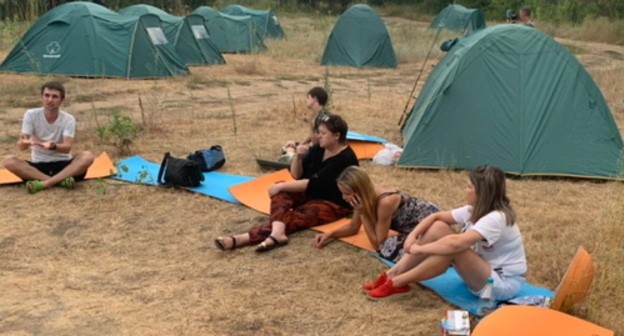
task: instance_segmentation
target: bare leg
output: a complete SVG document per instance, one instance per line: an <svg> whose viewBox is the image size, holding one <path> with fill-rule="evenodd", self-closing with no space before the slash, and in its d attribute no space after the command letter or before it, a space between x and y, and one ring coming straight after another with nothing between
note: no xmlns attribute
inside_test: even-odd
<svg viewBox="0 0 624 336"><path fill-rule="evenodd" d="M29 164L25 161L20 159L15 156L11 155L6 157L3 161L3 166L8 170L19 177L23 180L38 180L45 181L51 177L41 172L37 169Z"/></svg>
<svg viewBox="0 0 624 336"><path fill-rule="evenodd" d="M245 246L249 244L250 236L247 232L243 234L238 234L238 235L218 237L217 240L224 250L230 250L238 247Z"/></svg>
<svg viewBox="0 0 624 336"><path fill-rule="evenodd" d="M398 263L387 272L387 274L391 279L414 268L430 256L420 254L414 255L405 253ZM454 233L446 222L438 221L433 223L431 227L424 233L418 242L419 245L423 245L437 240L443 237Z"/></svg>
<svg viewBox="0 0 624 336"><path fill-rule="evenodd" d="M89 167L93 162L95 157L91 152L84 152L76 156L75 156L71 163L57 174L43 181L45 188L51 187L59 183L64 179L70 176L75 176L80 175L86 172Z"/></svg>
<svg viewBox="0 0 624 336"><path fill-rule="evenodd" d="M271 225L271 236L278 240L277 241L281 242L285 242L289 239L288 238L285 232L286 225L283 222L279 221L273 221ZM272 239L268 238L263 242L266 246L269 246L275 244L275 243Z"/></svg>

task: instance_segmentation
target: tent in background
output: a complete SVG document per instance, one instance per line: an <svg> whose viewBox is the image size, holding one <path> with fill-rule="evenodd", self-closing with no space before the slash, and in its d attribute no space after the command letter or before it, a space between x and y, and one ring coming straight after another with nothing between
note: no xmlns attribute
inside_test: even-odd
<svg viewBox="0 0 624 336"><path fill-rule="evenodd" d="M520 175L571 176L612 179L622 178L620 162L623 148L622 138L602 94L588 73L574 56L553 39L540 31L523 25L504 24L483 29L461 39L431 72L403 126L404 150L397 165L424 168L456 168L469 169L485 164L498 166L508 173Z"/></svg>
<svg viewBox="0 0 624 336"><path fill-rule="evenodd" d="M87 2L70 2L54 8L43 15L33 24L17 43L0 66L0 71L97 77L151 78L188 74L188 70L166 39L160 25L160 19L153 15L146 15L140 18L125 16L111 11L100 5Z"/></svg>
<svg viewBox="0 0 624 336"><path fill-rule="evenodd" d="M396 57L389 34L384 23L379 16L370 6L363 4L355 4L342 14L334 26L326 44L321 60L321 65L343 65L357 67L367 67L390 68L396 67Z"/></svg>
<svg viewBox="0 0 624 336"><path fill-rule="evenodd" d="M284 32L275 13L270 10L257 10L238 5L231 5L222 9L221 12L229 15L238 16L243 16L247 15L251 16L261 37L264 38L268 37L281 39L286 37Z"/></svg>
<svg viewBox="0 0 624 336"><path fill-rule="evenodd" d="M483 11L480 9L469 9L461 5L451 4L442 10L434 19L430 26L432 28L442 28L463 33L468 34L486 27L485 17Z"/></svg>
<svg viewBox="0 0 624 336"><path fill-rule="evenodd" d="M211 39L217 47L223 53L249 53L255 50L265 50L266 48L261 37L256 28L251 16L233 16L221 13L208 6L200 6L192 13L202 17L210 35Z"/></svg>
<svg viewBox="0 0 624 336"><path fill-rule="evenodd" d="M171 15L161 9L148 5L141 4L130 6L120 10L120 14L135 16L141 16L147 14L152 14L158 16L161 20L164 32L167 38L174 46L181 60L187 65L225 64L225 62L218 48L212 43L206 26L202 17L197 15L190 15L184 18Z"/></svg>

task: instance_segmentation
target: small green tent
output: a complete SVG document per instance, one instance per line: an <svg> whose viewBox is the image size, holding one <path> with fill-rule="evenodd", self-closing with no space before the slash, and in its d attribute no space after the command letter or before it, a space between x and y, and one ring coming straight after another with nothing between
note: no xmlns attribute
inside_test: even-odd
<svg viewBox="0 0 624 336"><path fill-rule="evenodd" d="M148 5L141 4L133 5L122 9L118 12L125 15L138 16L148 14L152 14L158 16L162 23L163 29L168 40L175 46L175 50L186 65L199 65L224 64L225 62L218 48L211 42L207 28L202 17L197 15L190 15L184 18L172 15L158 8Z"/></svg>
<svg viewBox="0 0 624 336"><path fill-rule="evenodd" d="M363 4L355 4L342 14L334 26L327 41L321 60L321 65L343 65L357 67L367 67L390 68L396 67L396 57L389 34L384 23L379 16L370 6Z"/></svg>
<svg viewBox="0 0 624 336"><path fill-rule="evenodd" d="M238 5L230 5L221 10L223 13L235 16L243 16L248 15L252 17L259 33L264 38L268 37L271 38L276 38L280 39L285 38L285 34L275 13L270 10L257 10Z"/></svg>
<svg viewBox="0 0 624 336"><path fill-rule="evenodd" d="M208 30L211 39L222 53L249 53L255 50L266 50L263 40L256 28L251 16L233 16L221 13L208 6L200 6L192 13L202 17Z"/></svg>
<svg viewBox="0 0 624 336"><path fill-rule="evenodd" d="M622 139L611 113L599 89L579 61L557 42L538 30L522 25L505 24L486 28L461 39L431 72L403 126L404 150L398 164L404 166L427 168L455 168L470 169L483 164L497 165L507 173L519 175L571 176L612 179L621 178Z"/></svg>
<svg viewBox="0 0 624 336"><path fill-rule="evenodd" d="M71 2L54 8L43 15L33 24L17 43L0 66L0 71L99 77L150 78L188 74L188 70L162 32L159 18L153 15L148 15L138 18L121 15L96 4L85 2Z"/></svg>
<svg viewBox="0 0 624 336"><path fill-rule="evenodd" d="M461 5L451 4L442 10L435 18L429 27L434 28L442 28L454 31L462 32L468 34L486 27L485 17L483 11L479 9L469 9Z"/></svg>

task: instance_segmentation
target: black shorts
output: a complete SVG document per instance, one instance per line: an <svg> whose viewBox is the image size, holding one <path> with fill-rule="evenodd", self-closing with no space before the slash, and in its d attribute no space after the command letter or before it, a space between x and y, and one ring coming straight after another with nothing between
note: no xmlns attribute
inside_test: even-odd
<svg viewBox="0 0 624 336"><path fill-rule="evenodd" d="M71 163L73 159L69 160L46 162L39 162L35 163L28 161L26 162L41 172L49 176L53 176L57 174L61 171ZM80 181L84 179L86 172L77 176L73 176L76 181Z"/></svg>

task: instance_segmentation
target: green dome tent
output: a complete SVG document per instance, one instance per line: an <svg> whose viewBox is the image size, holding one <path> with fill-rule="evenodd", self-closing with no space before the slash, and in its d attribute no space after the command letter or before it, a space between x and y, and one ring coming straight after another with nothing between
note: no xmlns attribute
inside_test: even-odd
<svg viewBox="0 0 624 336"><path fill-rule="evenodd" d="M468 34L486 27L485 17L483 11L479 9L469 9L460 5L451 4L442 10L435 18L429 27L434 28L442 28L454 31L462 32Z"/></svg>
<svg viewBox="0 0 624 336"><path fill-rule="evenodd" d="M256 28L251 16L233 16L221 13L208 6L200 6L192 13L202 17L210 35L211 39L222 53L249 53L255 50L266 50L263 40Z"/></svg>
<svg viewBox="0 0 624 336"><path fill-rule="evenodd" d="M275 13L270 10L257 10L238 5L231 5L222 9L221 12L229 15L238 16L243 16L248 15L252 17L260 35L264 38L266 37L282 39L286 37L284 32Z"/></svg>
<svg viewBox="0 0 624 336"><path fill-rule="evenodd" d="M358 67L396 68L396 58L390 37L385 25L379 16L369 5L358 4L352 6L342 14L334 26L326 44L321 60L321 65L342 65Z"/></svg>
<svg viewBox="0 0 624 336"><path fill-rule="evenodd" d="M159 18L150 14L139 18L121 15L96 4L85 2L71 2L54 8L40 17L28 30L17 43L0 66L0 71L27 73L67 75L93 77L153 78L188 74L188 70L166 39L162 31Z"/></svg>
<svg viewBox="0 0 624 336"><path fill-rule="evenodd" d="M158 16L161 20L164 32L168 40L175 46L175 50L186 65L199 65L224 64L225 62L218 48L212 43L206 26L202 17L197 15L190 15L184 18L171 15L161 9L148 5L140 4L130 6L120 10L120 14L135 16L140 16L146 14L152 14Z"/></svg>
<svg viewBox="0 0 624 336"><path fill-rule="evenodd" d="M424 168L455 168L470 169L483 164L496 165L508 173L519 175L571 176L594 178L616 179L622 177L619 164L623 147L622 139L611 113L599 89L579 61L563 47L544 33L526 26L505 24L486 28L460 40L436 66L429 76L403 126L404 151L397 165Z"/></svg>

